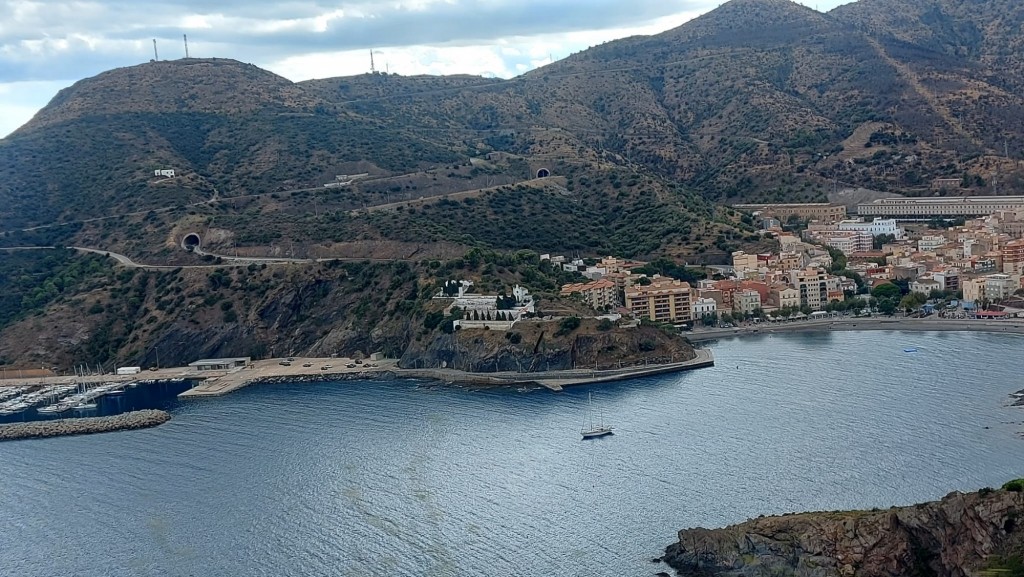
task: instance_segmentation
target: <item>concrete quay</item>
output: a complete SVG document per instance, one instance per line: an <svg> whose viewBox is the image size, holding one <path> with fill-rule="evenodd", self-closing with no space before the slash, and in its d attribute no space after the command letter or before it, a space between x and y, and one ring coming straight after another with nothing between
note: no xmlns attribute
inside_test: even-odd
<svg viewBox="0 0 1024 577"><path fill-rule="evenodd" d="M610 370L589 370L583 369L529 373L504 372L486 373L472 373L451 369L400 369L395 359L373 361L374 367L367 367L365 363L350 367L355 361L345 358L307 358L295 357L290 366L280 365L281 359L257 361L246 367L220 372L191 373L189 378L204 379L197 386L179 395L179 398L200 398L226 395L254 383L294 379L298 381L313 379L320 380L366 378L430 379L450 383L478 386L511 386L538 385L557 391L569 386L608 382L714 366L714 357L709 349L697 349L695 358L685 362L630 367Z"/></svg>

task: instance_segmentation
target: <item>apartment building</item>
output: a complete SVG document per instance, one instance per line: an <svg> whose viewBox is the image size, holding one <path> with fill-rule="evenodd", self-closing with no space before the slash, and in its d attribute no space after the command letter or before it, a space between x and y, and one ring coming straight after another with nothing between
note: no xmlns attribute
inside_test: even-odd
<svg viewBox="0 0 1024 577"><path fill-rule="evenodd" d="M1001 248L1002 266L1002 272L1008 274L1019 274L1024 271L1024 240L1015 240L1004 243Z"/></svg>
<svg viewBox="0 0 1024 577"><path fill-rule="evenodd" d="M634 285L625 291L626 306L637 318L646 318L652 321L677 323L682 322L688 322L693 320L692 289L688 283L672 279L656 279L649 285Z"/></svg>
<svg viewBox="0 0 1024 577"><path fill-rule="evenodd" d="M791 272L791 285L799 292L800 306L808 306L814 311L823 310L832 299L842 301L844 297L841 287L840 280L836 277L829 275L822 269L810 268Z"/></svg>
<svg viewBox="0 0 1024 577"><path fill-rule="evenodd" d="M737 251L732 253L732 261L735 274L742 276L748 272L753 271L757 271L761 265L757 254L748 254L743 251Z"/></svg>
<svg viewBox="0 0 1024 577"><path fill-rule="evenodd" d="M753 314L756 310L761 308L761 298L759 293L754 290L743 290L734 295L734 312L742 314Z"/></svg>
<svg viewBox="0 0 1024 577"><path fill-rule="evenodd" d="M800 291L786 284L780 284L772 285L769 295L768 304L775 308L798 308L801 306L800 295Z"/></svg>
<svg viewBox="0 0 1024 577"><path fill-rule="evenodd" d="M593 308L597 310L602 310L619 306L618 289L615 283L607 279L603 279L585 283L577 283L564 285L560 292L562 296L579 295L581 299Z"/></svg>

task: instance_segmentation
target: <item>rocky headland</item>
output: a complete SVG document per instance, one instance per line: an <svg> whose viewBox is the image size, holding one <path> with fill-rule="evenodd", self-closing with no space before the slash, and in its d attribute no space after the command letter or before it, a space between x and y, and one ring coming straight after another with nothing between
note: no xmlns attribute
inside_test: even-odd
<svg viewBox="0 0 1024 577"><path fill-rule="evenodd" d="M141 410L112 416L53 420L0 425L0 441L100 433L154 427L170 420L170 414L160 410Z"/></svg>
<svg viewBox="0 0 1024 577"><path fill-rule="evenodd" d="M693 528L679 531L679 541L669 546L662 560L682 575L720 576L873 577L917 576L926 577L963 577L977 575L998 575L1020 577L1024 570L1024 479L1008 483L1001 489L986 489L968 494L953 492L939 501L885 510L808 513L759 518L721 529Z"/></svg>
<svg viewBox="0 0 1024 577"><path fill-rule="evenodd" d="M410 343L398 365L405 369L430 368L450 368L475 373L513 372L526 373L580 369L607 370L649 364L677 363L694 359L696 354L691 344L684 338L652 326L602 328L595 319L582 319L579 327L567 331L554 321L527 321L516 323L510 330L489 330L473 329L461 330Z"/></svg>

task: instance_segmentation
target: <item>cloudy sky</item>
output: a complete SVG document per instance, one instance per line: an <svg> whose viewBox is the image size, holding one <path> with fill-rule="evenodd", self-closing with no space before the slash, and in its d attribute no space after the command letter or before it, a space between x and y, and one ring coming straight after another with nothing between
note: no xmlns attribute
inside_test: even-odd
<svg viewBox="0 0 1024 577"><path fill-rule="evenodd" d="M184 57L182 34L189 35L190 56L234 58L266 68L294 81L368 72L371 49L378 68L405 75L467 73L508 78L603 42L637 34L652 34L673 28L721 4L713 0L243 0L180 0L174 3L164 0L0 0L0 138L24 123L61 88L108 69L145 62L153 57L152 39L156 38L161 60ZM851 0L798 0L805 5L825 11Z"/></svg>

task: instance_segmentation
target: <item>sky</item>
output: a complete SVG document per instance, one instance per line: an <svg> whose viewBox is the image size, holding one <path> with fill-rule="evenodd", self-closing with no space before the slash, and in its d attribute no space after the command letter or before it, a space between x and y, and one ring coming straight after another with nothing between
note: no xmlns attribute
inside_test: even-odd
<svg viewBox="0 0 1024 577"><path fill-rule="evenodd" d="M183 35L188 34L190 56L232 58L259 66L294 81L365 73L369 71L371 50L377 70L401 74L470 74L509 78L607 41L640 34L655 34L678 26L720 5L719 1L697 0L273 0L176 0L0 0L0 138L24 124L62 88L106 70L152 60L154 38L161 60L184 57ZM851 0L799 0L803 4L824 12Z"/></svg>

